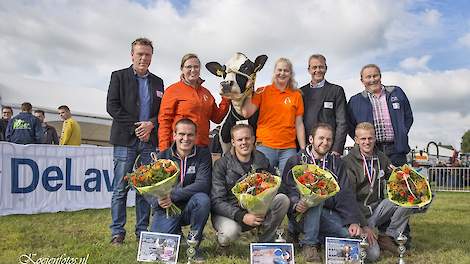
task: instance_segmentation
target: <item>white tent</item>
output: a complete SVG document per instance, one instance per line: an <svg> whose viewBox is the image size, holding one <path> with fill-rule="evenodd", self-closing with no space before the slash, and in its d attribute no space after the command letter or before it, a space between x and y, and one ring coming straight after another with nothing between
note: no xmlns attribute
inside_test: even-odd
<svg viewBox="0 0 470 264"><path fill-rule="evenodd" d="M70 109L74 118L79 122L82 132L82 144L108 145L111 122L112 120L106 111L106 91L93 88L89 88L74 86L69 86L61 84L26 78L18 76L0 73L0 105L5 106L11 106L14 110L15 116L19 111L22 102L30 102L33 106L34 110L39 109L45 111L46 115L46 122L56 128L59 136L62 128L62 122L58 115L57 107L61 105L67 105Z"/></svg>

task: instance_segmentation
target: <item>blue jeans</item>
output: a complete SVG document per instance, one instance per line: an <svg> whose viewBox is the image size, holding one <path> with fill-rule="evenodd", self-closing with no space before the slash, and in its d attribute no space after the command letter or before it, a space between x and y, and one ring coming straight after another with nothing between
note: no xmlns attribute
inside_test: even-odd
<svg viewBox="0 0 470 264"><path fill-rule="evenodd" d="M127 182L123 179L125 175L133 170L133 166L138 155L140 154L141 163L145 164L149 164L151 160L150 153L156 151L156 148L150 144L139 141L136 141L133 145L128 147L124 146L114 146L113 153L114 168L113 189L113 193L111 203L111 209L112 223L110 226L112 236L121 235L125 236L126 232L124 228L126 221L126 208L127 194L130 188ZM150 205L144 198L144 197L136 193L136 218L135 235L140 238L140 232L147 231L150 213Z"/></svg>
<svg viewBox="0 0 470 264"><path fill-rule="evenodd" d="M186 204L184 209L182 209L182 213L178 216L166 218L166 210L164 210L157 205L156 204L151 227L151 231L154 232L176 234L182 234L181 227L189 224L191 230L195 230L198 232L196 238L200 243L202 240L202 234L210 213L210 201L209 196L205 193L200 192L193 195Z"/></svg>
<svg viewBox="0 0 470 264"><path fill-rule="evenodd" d="M316 245L321 243L323 244L326 236L341 237L348 237L349 235L348 230L342 224L342 219L336 212L323 208L323 202L319 205L308 209L300 222L295 222L295 216L291 214L289 216L288 231L295 234L304 233L303 239L299 242L303 245Z"/></svg>
<svg viewBox="0 0 470 264"><path fill-rule="evenodd" d="M296 155L296 149L294 148L280 149L271 148L263 145L259 145L255 147L257 148L256 149L264 154L268 159L271 165L271 166L279 168L280 174L281 176L283 173L283 171L286 163L289 158L295 155Z"/></svg>

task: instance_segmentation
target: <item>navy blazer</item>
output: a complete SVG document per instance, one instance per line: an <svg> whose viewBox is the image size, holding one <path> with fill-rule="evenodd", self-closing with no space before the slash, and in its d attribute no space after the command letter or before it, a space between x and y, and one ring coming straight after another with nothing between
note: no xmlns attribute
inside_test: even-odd
<svg viewBox="0 0 470 264"><path fill-rule="evenodd" d="M134 144L137 139L135 132L135 123L139 121L140 106L140 102L138 81L131 64L131 67L112 72L107 97L107 111L113 119L110 137L110 143L114 145L127 146ZM151 96L150 120L155 126L151 133L149 142L154 146L157 146L158 138L158 124L157 119L164 90L163 80L155 75L149 72L148 78L149 84L149 93Z"/></svg>
<svg viewBox="0 0 470 264"><path fill-rule="evenodd" d="M384 86L385 88L386 99L394 133L394 153L408 153L410 149L408 141L408 134L413 122L413 113L408 98L400 87L394 86ZM372 105L366 91L364 91L351 97L350 101L348 103L348 112L349 116L348 120L349 128L349 135L354 139L355 133L355 128L358 123L368 122L374 125Z"/></svg>

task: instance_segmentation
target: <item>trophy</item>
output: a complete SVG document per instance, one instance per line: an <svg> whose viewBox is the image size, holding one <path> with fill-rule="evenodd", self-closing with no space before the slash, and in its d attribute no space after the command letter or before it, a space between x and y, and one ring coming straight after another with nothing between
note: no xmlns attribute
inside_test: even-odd
<svg viewBox="0 0 470 264"><path fill-rule="evenodd" d="M279 243L286 243L286 241L282 236L284 232L282 228L278 228L276 231L276 235L278 236L275 240L274 242Z"/></svg>
<svg viewBox="0 0 470 264"><path fill-rule="evenodd" d="M365 260L367 256L367 248L369 247L369 243L367 241L367 236L364 234L362 234L361 237L362 241L361 239L360 245L359 243L361 249L360 256L360 263L363 264L365 263Z"/></svg>
<svg viewBox="0 0 470 264"><path fill-rule="evenodd" d="M196 230L190 230L188 234L187 241L188 246L189 246L186 251L187 256L188 260L187 264L191 264L192 261L194 256L196 255L196 246L197 246L199 242L196 238L198 231Z"/></svg>
<svg viewBox="0 0 470 264"><path fill-rule="evenodd" d="M400 233L398 237L397 236L396 241L399 246L398 248L399 258L398 264L405 264L404 257L403 259L406 249L405 244L407 240L407 237L401 233Z"/></svg>

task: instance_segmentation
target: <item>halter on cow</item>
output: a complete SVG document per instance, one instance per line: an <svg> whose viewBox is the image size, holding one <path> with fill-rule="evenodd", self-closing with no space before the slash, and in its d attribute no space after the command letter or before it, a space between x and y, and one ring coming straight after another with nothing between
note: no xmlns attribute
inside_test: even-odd
<svg viewBox="0 0 470 264"><path fill-rule="evenodd" d="M256 129L258 113L247 119L241 115L241 108L246 98L251 97L253 93L253 90L256 78L256 73L262 69L268 57L265 55L261 55L256 58L254 63L241 53L236 53L231 57L227 63L223 66L217 62L210 62L206 64L206 67L211 73L224 79L221 83L220 95L227 98L231 99L231 107L230 112L221 128L220 133L221 142L226 144L222 144L224 152L228 149L227 145L231 142L230 130L236 123L248 123Z"/></svg>

